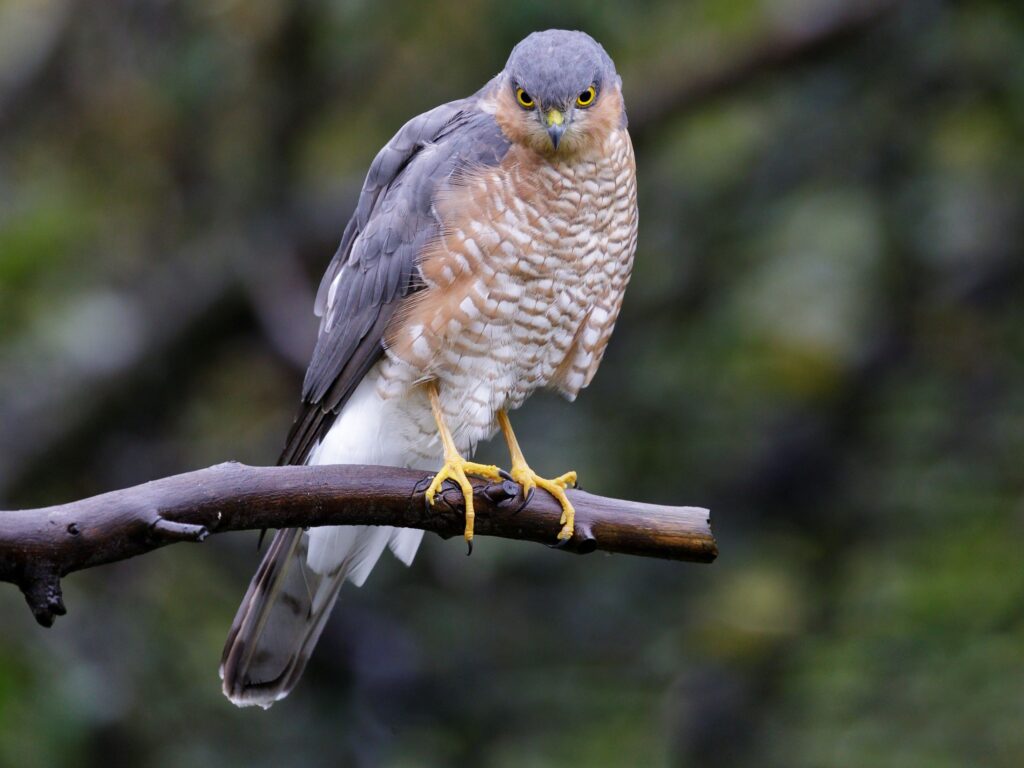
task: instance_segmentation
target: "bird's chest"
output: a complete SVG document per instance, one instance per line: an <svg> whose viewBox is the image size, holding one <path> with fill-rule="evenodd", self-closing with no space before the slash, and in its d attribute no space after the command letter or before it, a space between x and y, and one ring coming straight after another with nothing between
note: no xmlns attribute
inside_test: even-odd
<svg viewBox="0 0 1024 768"><path fill-rule="evenodd" d="M631 266L637 225L632 155L626 139L599 159L560 163L515 161L478 173L437 203L444 227L441 239L421 260L421 274L428 287L417 294L388 338L389 357L410 376L438 378L459 409L458 419L491 423L496 409L517 407L535 388L559 385L571 371L567 367L584 341L595 347L597 334L587 332L594 313L606 319L617 311Z"/></svg>

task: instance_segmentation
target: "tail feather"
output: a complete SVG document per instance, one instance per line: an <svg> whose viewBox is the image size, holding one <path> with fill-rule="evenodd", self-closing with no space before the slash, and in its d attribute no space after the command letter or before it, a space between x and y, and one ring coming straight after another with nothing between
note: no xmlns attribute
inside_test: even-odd
<svg viewBox="0 0 1024 768"><path fill-rule="evenodd" d="M227 640L220 668L224 694L236 705L268 707L288 695L300 678L331 613L343 583L348 580L360 587L387 545L403 562L410 563L422 538L422 531L381 527L353 526L314 529L308 532L298 529L285 529L277 532L240 606ZM313 556L317 547L323 550L317 558Z"/></svg>
<svg viewBox="0 0 1024 768"><path fill-rule="evenodd" d="M303 531L299 528L277 531L241 604L230 631L222 658L220 670L224 693L236 705L268 705L283 695L289 670L288 657L282 652L301 645L308 619L311 590L307 587L301 570L306 548Z"/></svg>
<svg viewBox="0 0 1024 768"><path fill-rule="evenodd" d="M349 526L315 528L309 532L308 568L319 574L330 574L341 569L345 571L350 582L361 587L387 545L392 529L387 527Z"/></svg>
<svg viewBox="0 0 1024 768"><path fill-rule="evenodd" d="M282 530L277 532L238 610L224 650L221 667L224 694L238 706L259 705L265 707L286 696L297 683L318 640L346 579L361 587L384 550L389 547L400 560L410 565L424 532L386 527L348 526ZM296 430L305 436L302 449L282 456L282 463L305 461L310 464L362 463L407 465L410 455L401 441L381 439L400 430L406 417L396 409L395 401L378 397L374 372L365 376L328 430L323 410L314 408Z"/></svg>
<svg viewBox="0 0 1024 768"><path fill-rule="evenodd" d="M309 537L302 529L286 529L277 533L261 564L237 613L225 647L220 670L225 695L236 705L268 707L288 694L298 681L321 633L347 574L342 570L323 575L313 572L305 565Z"/></svg>
<svg viewBox="0 0 1024 768"><path fill-rule="evenodd" d="M396 528L391 535L388 545L394 555L407 566L411 565L420 545L424 535L424 531L420 529Z"/></svg>

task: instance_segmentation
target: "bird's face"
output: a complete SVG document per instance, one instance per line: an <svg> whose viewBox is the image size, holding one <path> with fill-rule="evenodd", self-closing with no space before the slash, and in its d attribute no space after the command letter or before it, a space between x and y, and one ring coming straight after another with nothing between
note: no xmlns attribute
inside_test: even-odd
<svg viewBox="0 0 1024 768"><path fill-rule="evenodd" d="M598 147L608 132L624 123L624 115L619 78L611 60L600 45L585 33L559 30L551 30L532 34L515 47L500 80L497 117L509 138L546 155L571 155Z"/></svg>

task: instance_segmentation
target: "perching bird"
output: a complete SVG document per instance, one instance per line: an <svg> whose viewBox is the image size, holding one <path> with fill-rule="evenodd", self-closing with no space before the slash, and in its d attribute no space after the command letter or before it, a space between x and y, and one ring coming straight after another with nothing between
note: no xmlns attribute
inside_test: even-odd
<svg viewBox="0 0 1024 768"><path fill-rule="evenodd" d="M474 515L468 475L498 478L499 469L466 461L478 443L501 429L511 452L511 475L527 493L538 487L558 498L563 508L561 540L573 536L573 509L564 491L576 479L573 471L549 481L535 474L521 453L507 416L538 388L553 388L572 400L593 378L615 324L632 266L637 230L635 166L619 76L603 47L583 32L552 30L531 34L514 48L503 71L472 96L440 106L412 119L384 146L371 165L356 208L321 284L314 309L321 318L319 337L304 383L301 409L288 438L280 464L380 464L439 471L426 494L431 501L444 479L457 481L465 497L467 541L472 542ZM345 580L361 586L386 547L409 565L422 539L422 530L351 526L278 531L244 598L228 638L221 665L224 692L236 705L269 705L287 695L299 679Z"/></svg>

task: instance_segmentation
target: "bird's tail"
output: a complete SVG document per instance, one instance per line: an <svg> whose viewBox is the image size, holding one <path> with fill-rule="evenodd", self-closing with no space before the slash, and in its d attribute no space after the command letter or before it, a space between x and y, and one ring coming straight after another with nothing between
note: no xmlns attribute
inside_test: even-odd
<svg viewBox="0 0 1024 768"><path fill-rule="evenodd" d="M275 536L242 601L226 643L220 670L225 695L238 706L258 705L267 707L288 694L298 681L321 634L345 580L361 586L387 546L407 565L411 563L423 536L423 530L364 526L325 527L281 530ZM311 464L407 464L402 442L383 440L379 436L397 431L389 425L395 403L377 395L375 373L366 375L331 427L305 460Z"/></svg>
<svg viewBox="0 0 1024 768"><path fill-rule="evenodd" d="M299 528L278 531L252 581L235 618L224 649L220 671L225 695L237 706L268 706L288 695L299 679L328 619L341 587L346 579L360 586L387 545L406 563L411 562L422 536L422 531L381 527L352 526L343 528L319 528L308 533Z"/></svg>

